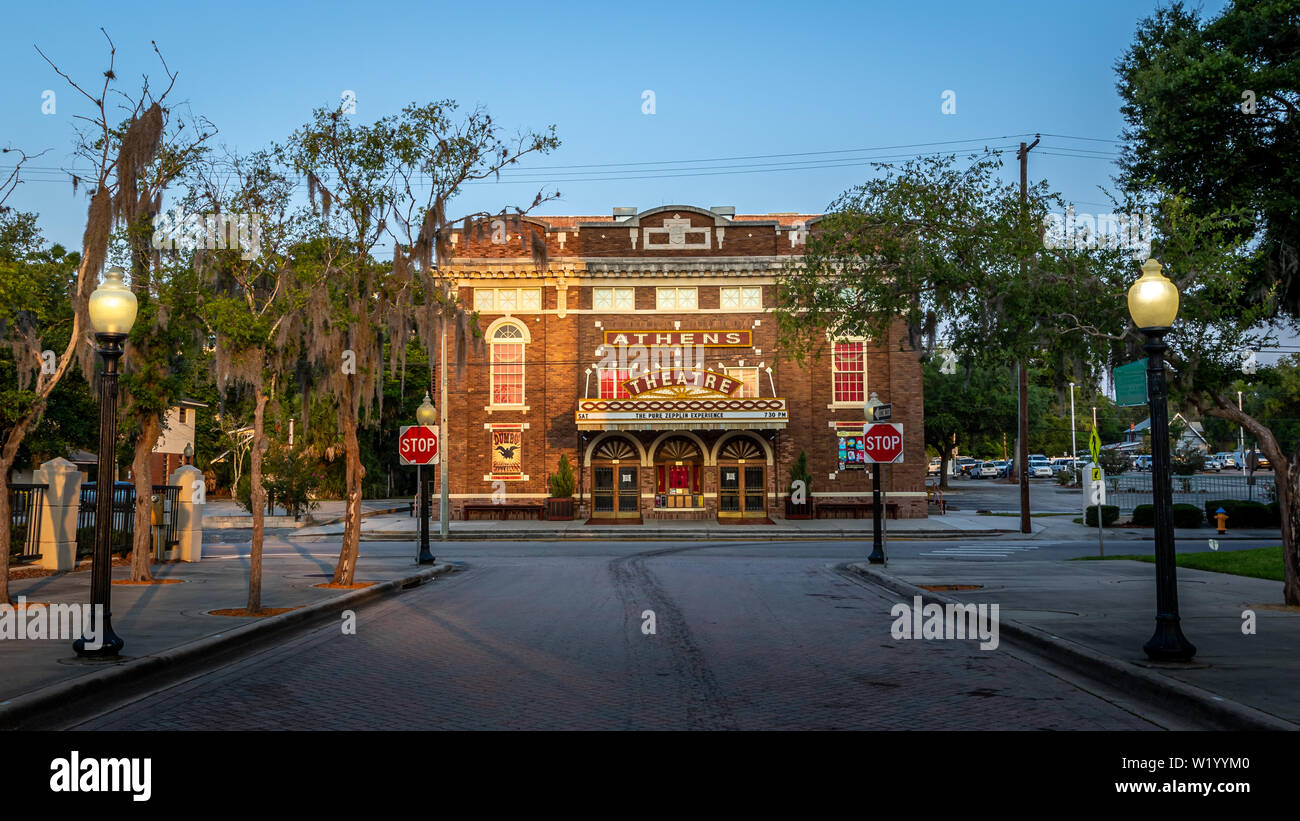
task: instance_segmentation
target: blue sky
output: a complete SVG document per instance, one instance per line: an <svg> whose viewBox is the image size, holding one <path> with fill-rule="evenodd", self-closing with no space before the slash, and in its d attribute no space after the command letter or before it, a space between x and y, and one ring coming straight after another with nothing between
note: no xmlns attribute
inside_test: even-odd
<svg viewBox="0 0 1300 821"><path fill-rule="evenodd" d="M1109 211L1097 187L1109 185L1117 143L1069 139L1117 140L1121 127L1113 64L1130 42L1137 22L1158 6L1143 0L1098 0L1085 5L1005 2L661 4L513 3L248 3L231 0L215 5L116 3L25 4L5 10L0 52L0 143L33 151L52 149L9 204L41 213L47 237L76 247L85 217L84 189L77 195L58 169L72 167L73 116L90 110L32 48L37 44L68 73L93 88L108 59L101 24L118 44L117 87L135 93L142 73L163 77L149 41L156 40L179 79L174 95L220 128L215 142L246 152L283 139L322 105L337 105L344 90L355 91L358 118L368 122L412 102L452 97L464 106L483 105L507 128L555 126L563 144L556 153L527 163L540 172L523 182L478 185L467 191L452 213L530 202L540 183L564 194L541 213L606 215L613 206L734 205L740 213L823 210L839 193L869 176L868 158L1012 144L1040 132L1047 135L1031 155L1030 179L1046 179L1083 211ZM56 113L42 114L42 93L56 92ZM946 90L955 92L956 114L940 112ZM655 114L642 113L645 90L654 91ZM763 163L800 163L770 172L751 168ZM1224 3L1206 2L1205 13L1215 15ZM723 159L794 154L760 160Z"/></svg>

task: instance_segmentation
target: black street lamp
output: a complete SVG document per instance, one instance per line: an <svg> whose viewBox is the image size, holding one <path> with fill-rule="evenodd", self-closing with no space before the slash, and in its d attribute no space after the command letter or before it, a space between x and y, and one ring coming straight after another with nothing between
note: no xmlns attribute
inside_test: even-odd
<svg viewBox="0 0 1300 821"><path fill-rule="evenodd" d="M420 512L420 550L418 558L418 564L433 564L436 558L431 554L429 540L429 500L428 485L426 481L422 479L422 472L417 465L417 479L419 486ZM438 423L437 408L432 403L427 391L422 403L416 412L417 423L427 428Z"/></svg>
<svg viewBox="0 0 1300 821"><path fill-rule="evenodd" d="M1170 474L1170 451L1168 433L1167 392L1163 355L1168 348L1163 338L1170 329L1178 311L1179 297L1177 287L1162 274L1162 266L1155 259L1148 259L1142 266L1143 275L1128 291L1129 310L1135 324L1148 339L1143 348L1149 354L1147 371L1152 457L1152 478L1157 596L1156 630L1144 647L1147 656L1154 661L1190 661L1197 649L1182 635L1177 598L1176 561L1172 516L1172 492Z"/></svg>
<svg viewBox="0 0 1300 821"><path fill-rule="evenodd" d="M111 623L111 528L115 490L115 457L117 430L118 362L137 313L137 298L123 282L124 270L114 265L105 274L104 281L89 297L88 309L103 366L100 376L100 404L98 470L95 500L96 510L91 586L91 606L96 618L103 618L98 626L99 648L90 648L85 637L74 641L74 651L80 656L94 658L112 658L118 655L125 643L114 632Z"/></svg>

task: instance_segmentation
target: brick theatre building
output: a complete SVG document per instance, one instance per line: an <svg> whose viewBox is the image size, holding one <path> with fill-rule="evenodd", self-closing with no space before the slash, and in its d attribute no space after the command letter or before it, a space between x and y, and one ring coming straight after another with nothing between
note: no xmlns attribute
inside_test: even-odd
<svg viewBox="0 0 1300 821"><path fill-rule="evenodd" d="M576 468L578 516L598 521L634 523L660 519L715 519L722 523L763 523L784 518L790 466L806 452L814 504L871 501L870 470L852 463L865 403L872 391L893 407L893 421L904 424L905 462L886 467L888 500L902 518L926 516L921 369L900 322L886 340L828 339L801 364L782 354L773 311L780 268L800 253L818 215L736 215L733 208L673 205L643 210L615 208L612 216L528 217L517 223L495 222L489 237L453 236L455 258L445 270L479 317L487 351L472 354L462 379L450 372L447 440L442 447L449 474L453 519L476 518L492 503L541 505L548 494L547 477L565 454ZM532 233L547 244L547 271L539 271L529 248Z"/></svg>

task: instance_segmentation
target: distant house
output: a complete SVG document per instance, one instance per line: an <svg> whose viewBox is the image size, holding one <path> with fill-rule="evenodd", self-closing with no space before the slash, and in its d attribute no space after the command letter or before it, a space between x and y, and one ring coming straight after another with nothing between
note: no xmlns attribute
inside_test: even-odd
<svg viewBox="0 0 1300 821"><path fill-rule="evenodd" d="M173 471L185 463L185 450L188 445L193 453L196 447L195 431L196 415L199 411L208 407L205 403L188 400L183 400L168 410L163 423L163 430L153 450L152 463L152 471L155 483L164 484Z"/></svg>
<svg viewBox="0 0 1300 821"><path fill-rule="evenodd" d="M1170 421L1171 428L1175 422L1181 423L1183 432L1179 441L1175 443L1175 449L1194 449L1207 454L1211 449L1210 444L1204 435L1203 425L1198 421L1189 421L1179 412ZM1150 424L1150 419L1148 418L1131 426L1127 432L1125 442L1130 443L1139 443L1149 434Z"/></svg>
<svg viewBox="0 0 1300 821"><path fill-rule="evenodd" d="M163 430L153 450L152 467L154 484L166 484L173 470L185 463L184 453L187 445L194 449L196 445L195 434L195 420L197 411L209 407L204 403L183 399L179 404L169 409L165 417ZM83 481L95 481L98 468L98 454L83 450L77 450L65 456L82 474ZM38 466L33 465L26 468L16 468L11 471L9 481L19 483L32 482L32 471ZM128 465L125 471L128 479L130 472Z"/></svg>

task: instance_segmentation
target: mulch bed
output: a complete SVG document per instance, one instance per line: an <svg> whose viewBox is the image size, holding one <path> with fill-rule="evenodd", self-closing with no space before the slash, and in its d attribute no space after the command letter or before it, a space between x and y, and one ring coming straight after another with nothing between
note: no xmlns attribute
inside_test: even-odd
<svg viewBox="0 0 1300 821"><path fill-rule="evenodd" d="M263 608L257 611L250 611L246 608L228 608L208 611L209 615L219 616L240 617L264 617L277 615L299 609L299 607L269 608Z"/></svg>
<svg viewBox="0 0 1300 821"><path fill-rule="evenodd" d="M16 580L46 577L71 572L82 572L89 571L92 566L92 560L88 557L79 560L73 569L64 571L56 571L33 566L11 567L8 576L9 580ZM113 567L130 566L129 558L123 557L113 557Z"/></svg>
<svg viewBox="0 0 1300 821"><path fill-rule="evenodd" d="M140 586L157 585L183 583L186 580L180 579L172 579L155 579L139 581L125 580L113 580L112 585Z"/></svg>

